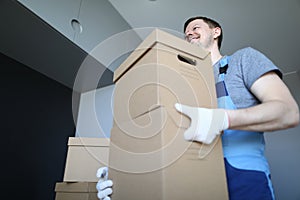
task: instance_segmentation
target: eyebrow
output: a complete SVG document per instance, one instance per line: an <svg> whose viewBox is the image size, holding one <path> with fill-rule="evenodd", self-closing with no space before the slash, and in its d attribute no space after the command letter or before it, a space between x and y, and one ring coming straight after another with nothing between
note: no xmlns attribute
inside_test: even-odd
<svg viewBox="0 0 300 200"><path fill-rule="evenodd" d="M198 24L193 25L192 28L193 29L197 26L201 26L201 25L197 23ZM185 35L187 31L185 31L184 33Z"/></svg>

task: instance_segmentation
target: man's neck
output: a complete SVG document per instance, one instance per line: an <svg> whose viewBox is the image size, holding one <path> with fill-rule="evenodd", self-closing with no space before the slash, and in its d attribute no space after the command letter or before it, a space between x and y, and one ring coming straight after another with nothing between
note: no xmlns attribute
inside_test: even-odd
<svg viewBox="0 0 300 200"><path fill-rule="evenodd" d="M222 57L221 53L220 53L219 49L213 49L209 52L211 52L211 57L212 63L213 65L217 63Z"/></svg>

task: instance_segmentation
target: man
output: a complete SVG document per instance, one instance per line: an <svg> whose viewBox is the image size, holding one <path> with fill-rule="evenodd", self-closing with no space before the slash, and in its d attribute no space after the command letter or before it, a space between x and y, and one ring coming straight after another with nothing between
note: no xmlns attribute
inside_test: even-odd
<svg viewBox="0 0 300 200"><path fill-rule="evenodd" d="M299 110L297 104L286 86L281 79L282 74L278 68L265 56L256 50L249 47L237 51L230 56L221 56L220 49L223 35L221 26L214 20L204 17L192 17L185 22L184 29L186 40L191 43L197 45L210 52L214 70L218 100L218 109L212 109L192 107L185 105L176 104L174 108L191 118L191 125L185 132L183 137L187 140L193 140L209 144L213 141L216 136L222 133L222 141L229 196L230 200L239 199L267 199L275 199L270 178L270 173L267 161L264 155L264 139L263 132L279 130L296 126L299 122ZM102 199L109 199L108 195L112 193L112 180L107 181L99 181L97 187L98 191L98 197ZM99 168L98 175L102 174L103 170L107 172L107 168Z"/></svg>

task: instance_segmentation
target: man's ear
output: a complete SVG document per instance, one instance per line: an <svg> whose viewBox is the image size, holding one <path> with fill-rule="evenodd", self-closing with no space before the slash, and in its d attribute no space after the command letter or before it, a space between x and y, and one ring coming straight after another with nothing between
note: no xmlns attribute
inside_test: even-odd
<svg viewBox="0 0 300 200"><path fill-rule="evenodd" d="M221 34L221 30L222 31L220 27L215 27L214 30L214 39L218 38Z"/></svg>

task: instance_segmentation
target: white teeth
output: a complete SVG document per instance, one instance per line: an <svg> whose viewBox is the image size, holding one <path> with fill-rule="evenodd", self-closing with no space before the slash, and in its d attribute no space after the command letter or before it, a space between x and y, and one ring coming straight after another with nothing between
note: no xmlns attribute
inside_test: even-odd
<svg viewBox="0 0 300 200"><path fill-rule="evenodd" d="M198 39L198 37L190 37L192 38L188 38L191 40Z"/></svg>

